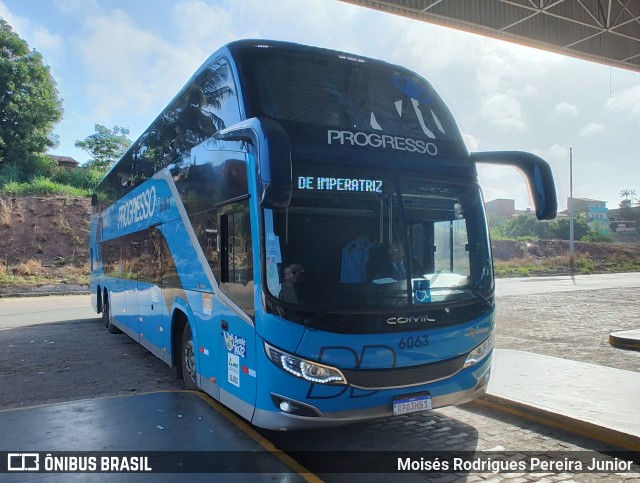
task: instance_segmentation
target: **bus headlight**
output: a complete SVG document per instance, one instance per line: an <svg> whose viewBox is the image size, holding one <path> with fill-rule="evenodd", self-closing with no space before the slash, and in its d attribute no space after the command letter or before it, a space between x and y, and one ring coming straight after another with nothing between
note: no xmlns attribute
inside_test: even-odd
<svg viewBox="0 0 640 483"><path fill-rule="evenodd" d="M303 359L273 347L265 342L265 351L270 360L277 366L287 372L295 376L313 383L326 384L347 384L346 379L339 369Z"/></svg>
<svg viewBox="0 0 640 483"><path fill-rule="evenodd" d="M463 366L463 369L471 366L481 361L490 353L493 348L494 344L494 334L492 333L487 339L471 351L468 356Z"/></svg>

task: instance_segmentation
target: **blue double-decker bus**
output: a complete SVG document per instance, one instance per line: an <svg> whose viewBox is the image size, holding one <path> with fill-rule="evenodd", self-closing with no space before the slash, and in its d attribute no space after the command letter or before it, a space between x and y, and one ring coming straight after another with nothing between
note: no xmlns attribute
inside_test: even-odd
<svg viewBox="0 0 640 483"><path fill-rule="evenodd" d="M517 152L469 153L449 110L427 80L404 68L350 54L287 43L258 40L232 42L212 55L99 184L92 198L90 245L92 303L111 333L123 331L177 371L186 388L202 390L255 425L271 429L294 429L334 425L419 411L467 402L485 393L489 377L494 333L494 285L489 237L475 163L515 165L527 178L538 219L553 219L557 208L553 178L548 164L532 154Z"/></svg>

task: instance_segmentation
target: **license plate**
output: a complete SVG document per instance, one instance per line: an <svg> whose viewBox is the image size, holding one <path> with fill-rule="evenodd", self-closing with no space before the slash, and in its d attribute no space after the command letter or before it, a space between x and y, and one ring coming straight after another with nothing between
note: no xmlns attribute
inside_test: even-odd
<svg viewBox="0 0 640 483"><path fill-rule="evenodd" d="M397 415L430 410L432 409L432 401L430 395L418 395L410 397L403 397L393 401L393 414Z"/></svg>

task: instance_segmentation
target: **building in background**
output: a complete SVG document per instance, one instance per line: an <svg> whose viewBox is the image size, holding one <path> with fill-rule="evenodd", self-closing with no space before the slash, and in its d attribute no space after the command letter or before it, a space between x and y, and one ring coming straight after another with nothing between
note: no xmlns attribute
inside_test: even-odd
<svg viewBox="0 0 640 483"><path fill-rule="evenodd" d="M529 208L525 210L515 210L515 200L511 199L496 199L485 203L485 210L488 215L494 215L506 218L508 218L519 215L526 215L535 216L535 212Z"/></svg>
<svg viewBox="0 0 640 483"><path fill-rule="evenodd" d="M574 214L585 213L587 222L590 228L596 232L603 235L610 235L611 233L608 215L608 209L605 201L583 198L577 198L567 198L567 208L569 212L571 211L572 201Z"/></svg>
<svg viewBox="0 0 640 483"><path fill-rule="evenodd" d="M58 165L66 169L73 169L79 167L80 163L72 157L69 156L47 155L52 159L56 161Z"/></svg>
<svg viewBox="0 0 640 483"><path fill-rule="evenodd" d="M625 233L630 233L634 234L637 233L637 229L640 225L640 206L636 206L634 207L613 209L608 212L611 231L616 234L616 238Z"/></svg>

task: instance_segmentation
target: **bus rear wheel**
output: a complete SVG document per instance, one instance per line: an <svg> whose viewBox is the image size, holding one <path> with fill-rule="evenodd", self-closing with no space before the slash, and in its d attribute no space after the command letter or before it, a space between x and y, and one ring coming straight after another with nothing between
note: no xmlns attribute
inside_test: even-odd
<svg viewBox="0 0 640 483"><path fill-rule="evenodd" d="M191 330L189 324L186 323L182 335L180 357L181 355L181 370L185 388L189 390L197 390L196 374L195 353L193 340Z"/></svg>
<svg viewBox="0 0 640 483"><path fill-rule="evenodd" d="M118 334L122 331L116 327L113 323L112 315L112 311L110 305L110 299L106 298L103 309L103 322L107 329L110 334Z"/></svg>
<svg viewBox="0 0 640 483"><path fill-rule="evenodd" d="M102 322L104 326L104 327L108 327L110 315L109 299L106 296L103 301L101 310L102 312Z"/></svg>

